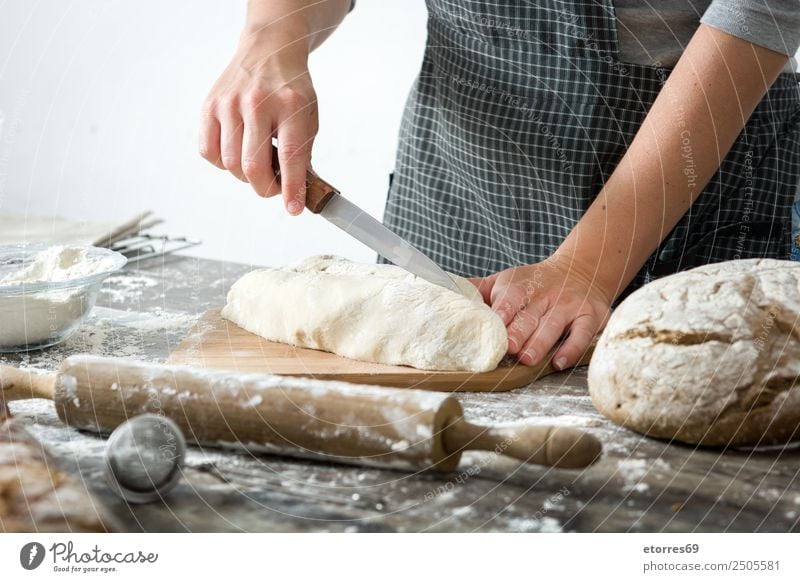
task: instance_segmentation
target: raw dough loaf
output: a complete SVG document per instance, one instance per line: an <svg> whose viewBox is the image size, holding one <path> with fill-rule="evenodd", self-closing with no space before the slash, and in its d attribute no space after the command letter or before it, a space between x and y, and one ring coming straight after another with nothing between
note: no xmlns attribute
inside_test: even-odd
<svg viewBox="0 0 800 582"><path fill-rule="evenodd" d="M800 263L767 259L730 261L704 266L655 281L632 293L614 312L595 349L588 372L590 394L598 410L617 423L647 435L703 445L738 445L781 444L800 438L800 326Z"/></svg>
<svg viewBox="0 0 800 582"><path fill-rule="evenodd" d="M249 331L270 340L302 347L328 351L354 359L386 364L406 365L421 369L485 372L495 368L507 350L507 332L500 317L484 304L477 290L467 280L459 279L458 283L469 298L419 278L396 266L354 263L339 257L323 255L309 258L293 266L276 269L257 270L243 276L230 290L222 316Z"/></svg>

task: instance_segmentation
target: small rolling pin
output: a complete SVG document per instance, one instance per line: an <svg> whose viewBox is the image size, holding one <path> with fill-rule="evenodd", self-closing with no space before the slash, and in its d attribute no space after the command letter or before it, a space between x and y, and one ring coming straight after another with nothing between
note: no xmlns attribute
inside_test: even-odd
<svg viewBox="0 0 800 582"><path fill-rule="evenodd" d="M129 418L144 413L162 414L178 424L189 441L202 445L243 448L256 452L265 452L343 462L418 469L455 470L463 450L491 450L527 462L566 468L579 468L591 464L601 453L601 445L593 436L572 428L522 425L493 428L475 425L464 420L460 402L444 394L418 390L389 388L259 374L238 374L230 372L140 363L126 360L91 356L74 356L65 360L56 375L40 375L0 365L0 384L3 399L48 398L54 401L59 418L72 427L107 434Z"/></svg>

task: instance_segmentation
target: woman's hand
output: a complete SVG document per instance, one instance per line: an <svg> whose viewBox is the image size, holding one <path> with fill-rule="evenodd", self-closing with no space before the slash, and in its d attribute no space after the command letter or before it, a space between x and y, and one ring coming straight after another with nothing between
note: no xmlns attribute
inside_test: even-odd
<svg viewBox="0 0 800 582"><path fill-rule="evenodd" d="M199 144L200 153L207 160L250 184L260 196L270 197L282 192L285 207L292 214L299 214L305 206L305 177L310 164L312 145L318 130L317 100L307 65L309 53L322 43L340 23L352 6L351 0L249 0L246 25L232 61L214 85L204 104ZM272 166L272 137L277 139L281 181L278 186Z"/></svg>
<svg viewBox="0 0 800 582"><path fill-rule="evenodd" d="M313 142L318 130L317 100L307 66L309 47L304 30L293 32L284 28L279 35L268 29L245 33L231 62L212 88L204 104L202 116L199 149L205 159L250 184L260 196L269 197L282 193L285 207L294 216L304 208L306 172L309 167ZM272 137L277 138L281 176L280 186L276 180L272 165Z"/></svg>
<svg viewBox="0 0 800 582"><path fill-rule="evenodd" d="M472 279L486 302L501 317L507 328L509 341L508 353L517 356L520 362L526 365L533 365L543 360L560 338L565 338L551 360L555 368L564 369L576 364L588 347L596 333L604 326L610 314L610 307L613 299L596 285L589 269L582 269L573 262L554 256L543 262L508 269L482 279Z"/></svg>

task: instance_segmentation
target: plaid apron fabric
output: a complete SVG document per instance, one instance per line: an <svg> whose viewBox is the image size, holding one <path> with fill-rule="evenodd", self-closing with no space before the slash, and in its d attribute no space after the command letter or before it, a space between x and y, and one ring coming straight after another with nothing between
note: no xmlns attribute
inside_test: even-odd
<svg viewBox="0 0 800 582"><path fill-rule="evenodd" d="M399 136L398 152L383 221L448 271L465 276L484 276L512 266L543 261L555 250L584 213L625 152L670 72L666 69L619 62L613 3L609 0L531 2L527 1L429 0L428 39L421 71L409 96ZM719 170L693 206L639 273L631 289L655 277L709 262L752 257L789 258L791 207L800 174L800 102L796 77L783 74L759 106ZM683 172L690 184L694 176L691 135L687 133Z"/></svg>

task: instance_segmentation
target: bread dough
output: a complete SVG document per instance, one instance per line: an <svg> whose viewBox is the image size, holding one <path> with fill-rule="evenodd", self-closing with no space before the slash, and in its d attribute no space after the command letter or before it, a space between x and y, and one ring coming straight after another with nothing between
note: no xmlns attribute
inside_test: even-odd
<svg viewBox="0 0 800 582"><path fill-rule="evenodd" d="M754 445L781 444L800 438L800 264L789 261L756 259L732 261L704 266L657 280L634 292L615 310L595 349L588 372L589 389L596 408L613 421L647 435L703 445Z"/></svg>
<svg viewBox="0 0 800 582"><path fill-rule="evenodd" d="M501 318L484 304L476 288L465 279L456 278L467 297L421 279L396 266L354 263L336 256L315 256L289 267L252 271L236 282L230 290L222 316L249 331L270 340L302 347L328 351L354 359L386 364L405 365L422 369L484 372L495 368L507 351L507 333Z"/></svg>

